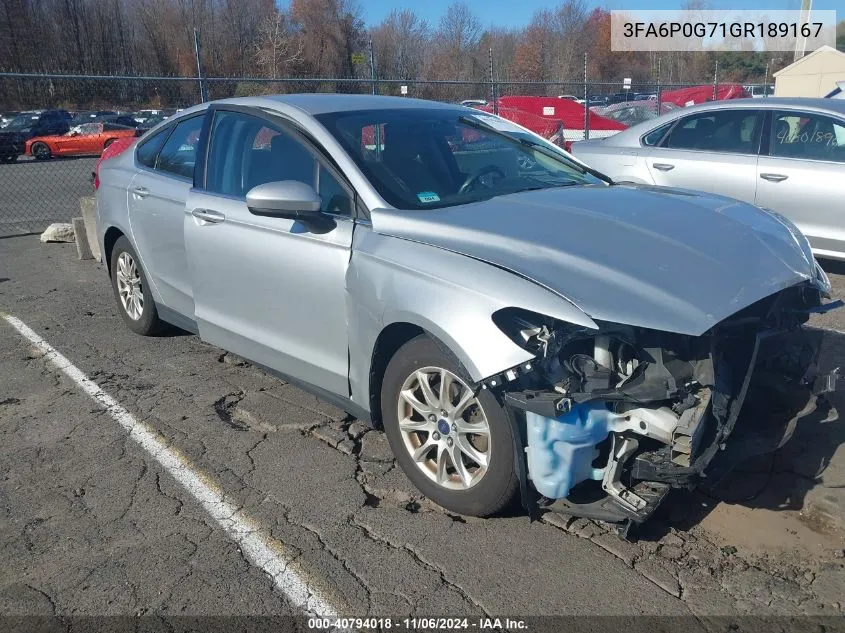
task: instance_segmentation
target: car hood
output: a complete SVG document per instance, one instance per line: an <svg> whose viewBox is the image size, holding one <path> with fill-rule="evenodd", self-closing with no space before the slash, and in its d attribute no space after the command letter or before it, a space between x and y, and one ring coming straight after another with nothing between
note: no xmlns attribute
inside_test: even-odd
<svg viewBox="0 0 845 633"><path fill-rule="evenodd" d="M568 299L593 319L699 336L718 322L754 302L784 288L815 277L815 265L791 231L777 217L754 206L720 196L684 190L632 185L569 187L511 194L472 204L422 211L377 209L372 212L373 230L383 235L410 240L453 251L501 267L533 281Z"/></svg>

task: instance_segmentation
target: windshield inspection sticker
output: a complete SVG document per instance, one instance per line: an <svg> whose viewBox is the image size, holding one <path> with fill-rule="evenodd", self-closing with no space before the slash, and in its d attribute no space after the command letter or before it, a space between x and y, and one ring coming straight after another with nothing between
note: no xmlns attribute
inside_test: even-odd
<svg viewBox="0 0 845 633"><path fill-rule="evenodd" d="M427 203L437 202L441 200L440 199L437 193L433 192L421 192L417 194L417 196L420 202Z"/></svg>

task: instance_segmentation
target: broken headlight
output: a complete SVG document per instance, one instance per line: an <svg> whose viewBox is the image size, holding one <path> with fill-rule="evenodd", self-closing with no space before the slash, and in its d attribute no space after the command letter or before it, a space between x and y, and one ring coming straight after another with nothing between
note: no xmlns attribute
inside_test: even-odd
<svg viewBox="0 0 845 633"><path fill-rule="evenodd" d="M548 350L548 346L552 335L553 319L521 308L504 308L494 313L491 317L499 329L513 342L520 347L538 356L545 356Z"/></svg>

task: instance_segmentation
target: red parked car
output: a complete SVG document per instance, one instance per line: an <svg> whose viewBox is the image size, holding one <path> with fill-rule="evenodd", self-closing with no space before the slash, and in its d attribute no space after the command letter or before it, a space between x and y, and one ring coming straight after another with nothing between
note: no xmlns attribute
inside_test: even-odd
<svg viewBox="0 0 845 633"><path fill-rule="evenodd" d="M568 151L573 141L583 140L585 136L585 106L570 99L555 97L517 96L505 96L498 99L498 115L511 120L554 142ZM590 138L603 138L628 128L624 124L590 113L589 120ZM489 105L480 109L493 113L493 107Z"/></svg>
<svg viewBox="0 0 845 633"><path fill-rule="evenodd" d="M711 101L717 101L729 99L748 98L752 96L742 85L736 84L721 84L716 87L715 100L714 97L714 85L705 85L666 91L663 92L661 101L665 103L673 103L679 106L686 106L695 105Z"/></svg>
<svg viewBox="0 0 845 633"><path fill-rule="evenodd" d="M24 153L32 156L39 160L44 160L57 156L92 155L99 155L110 145L120 138L134 138L138 132L133 128L108 122L93 122L74 126L66 134L35 137L27 141Z"/></svg>

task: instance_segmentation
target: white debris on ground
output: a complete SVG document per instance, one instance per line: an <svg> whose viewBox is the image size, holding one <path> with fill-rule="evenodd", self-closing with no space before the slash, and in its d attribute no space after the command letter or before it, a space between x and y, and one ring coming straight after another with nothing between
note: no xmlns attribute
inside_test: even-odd
<svg viewBox="0 0 845 633"><path fill-rule="evenodd" d="M72 224L68 223L53 223L41 234L40 241L44 243L51 242L75 242L75 237Z"/></svg>

